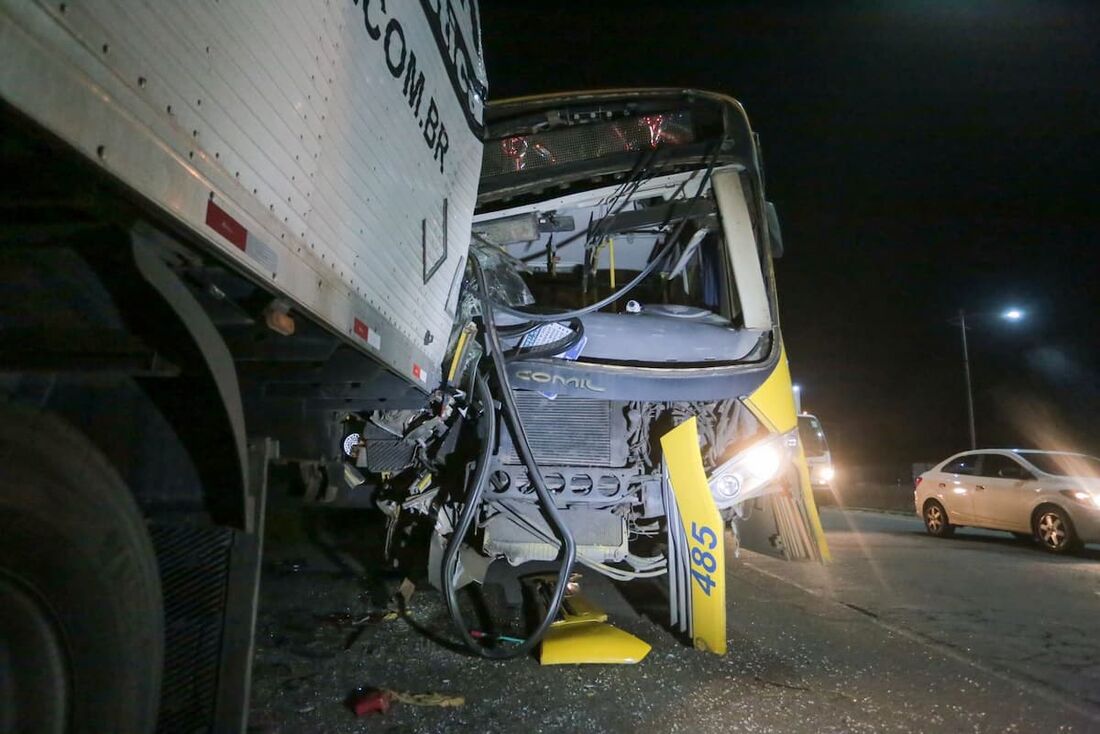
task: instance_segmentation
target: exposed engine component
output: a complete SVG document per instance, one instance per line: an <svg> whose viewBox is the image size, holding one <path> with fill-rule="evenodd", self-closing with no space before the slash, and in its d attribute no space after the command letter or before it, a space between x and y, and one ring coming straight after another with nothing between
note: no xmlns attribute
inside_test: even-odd
<svg viewBox="0 0 1100 734"><path fill-rule="evenodd" d="M639 484L654 477L643 475L639 467L612 468L592 467L544 466L544 475L548 488L563 504L608 505L620 502L637 493ZM496 469L490 477L489 494L490 499L529 500L534 496L525 467L509 464L497 464Z"/></svg>
<svg viewBox="0 0 1100 734"><path fill-rule="evenodd" d="M484 524L484 549L491 554L505 557L515 566L528 561L550 561L557 556L557 547L541 540L539 536L551 536L551 531L534 504L528 503L508 503L507 509L489 517ZM586 556L616 562L625 560L628 550L627 545L628 535L626 518L620 514L592 511L585 508L562 509L562 514L571 529L579 551Z"/></svg>
<svg viewBox="0 0 1100 734"><path fill-rule="evenodd" d="M555 465L621 467L627 465L628 453L624 438L626 426L622 403L563 396L551 400L534 391L517 391L516 402L528 433L532 449L540 464ZM509 437L504 435L501 442L501 461L506 464L520 463Z"/></svg>
<svg viewBox="0 0 1100 734"><path fill-rule="evenodd" d="M626 559L630 538L638 538L658 532L660 526L648 526L644 520L666 516L661 486L660 453L654 439L668 428L694 415L708 473L758 436L761 426L739 400L685 403L614 402L565 397L550 400L535 392L518 392L517 399L534 450L542 463L545 482L575 533L581 561L616 562ZM508 508L507 512L486 511L484 551L505 557L512 564L554 556L556 550L536 511L526 472L509 449L504 436L485 497ZM590 538L592 528L604 528L602 535Z"/></svg>

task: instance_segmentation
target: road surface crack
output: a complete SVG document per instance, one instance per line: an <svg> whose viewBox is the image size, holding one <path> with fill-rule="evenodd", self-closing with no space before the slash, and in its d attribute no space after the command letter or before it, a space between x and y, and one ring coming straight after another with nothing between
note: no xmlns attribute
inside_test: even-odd
<svg viewBox="0 0 1100 734"><path fill-rule="evenodd" d="M855 604L841 601L841 604L851 609L874 619L879 619L879 615L875 612Z"/></svg>

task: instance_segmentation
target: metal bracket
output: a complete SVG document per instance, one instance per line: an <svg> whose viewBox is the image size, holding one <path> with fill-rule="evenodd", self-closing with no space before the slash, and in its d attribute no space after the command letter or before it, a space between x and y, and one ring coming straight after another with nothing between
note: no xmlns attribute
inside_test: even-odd
<svg viewBox="0 0 1100 734"><path fill-rule="evenodd" d="M246 496L245 532L235 531L228 574L226 608L222 638L215 716L218 731L232 731L245 732L250 708L251 668L255 644L256 618L259 600L268 471L271 461L279 457L279 444L271 438L253 440L248 447L251 483Z"/></svg>
<svg viewBox="0 0 1100 734"><path fill-rule="evenodd" d="M200 304L164 259L164 254L180 247L174 240L148 224L139 221L130 232L133 260L141 275L152 288L156 290L176 315L199 353L216 388L233 436L240 472L237 482L245 492L249 486L248 461L243 406L234 362L231 354L220 334ZM243 527L243 508L234 510L235 518L215 518L220 523Z"/></svg>

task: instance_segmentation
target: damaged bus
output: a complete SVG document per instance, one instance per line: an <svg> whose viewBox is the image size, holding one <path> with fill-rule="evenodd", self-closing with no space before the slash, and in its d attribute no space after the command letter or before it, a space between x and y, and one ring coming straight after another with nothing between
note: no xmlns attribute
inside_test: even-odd
<svg viewBox="0 0 1100 734"><path fill-rule="evenodd" d="M362 451L348 457L364 480L397 472L406 488L390 505L424 512L434 524L431 576L448 594L458 630L466 632L453 600L453 587L478 578L493 559L517 566L534 561L566 560L554 589L563 591L572 564L620 581L667 576L671 619L702 649L725 652L724 542L792 559L821 559L827 556L798 432L792 386L778 321L773 260L783 251L775 210L764 196L759 146L741 106L730 97L698 91L634 90L526 98L489 105L486 112L486 141L467 272L447 360L446 381L431 410L365 415L350 432ZM416 459L446 453L448 414L456 406L482 417L477 460L457 486L435 491L404 476L427 477L432 462ZM391 462L403 446L405 461Z"/></svg>

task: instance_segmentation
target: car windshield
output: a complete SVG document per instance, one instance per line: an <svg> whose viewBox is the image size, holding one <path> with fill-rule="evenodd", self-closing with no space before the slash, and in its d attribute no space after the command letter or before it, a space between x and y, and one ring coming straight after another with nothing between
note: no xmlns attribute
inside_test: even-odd
<svg viewBox="0 0 1100 734"><path fill-rule="evenodd" d="M1040 470L1045 473L1057 476L1078 477L1100 477L1100 458L1081 454L1059 453L1049 453L1033 451L1020 451L1016 452Z"/></svg>

